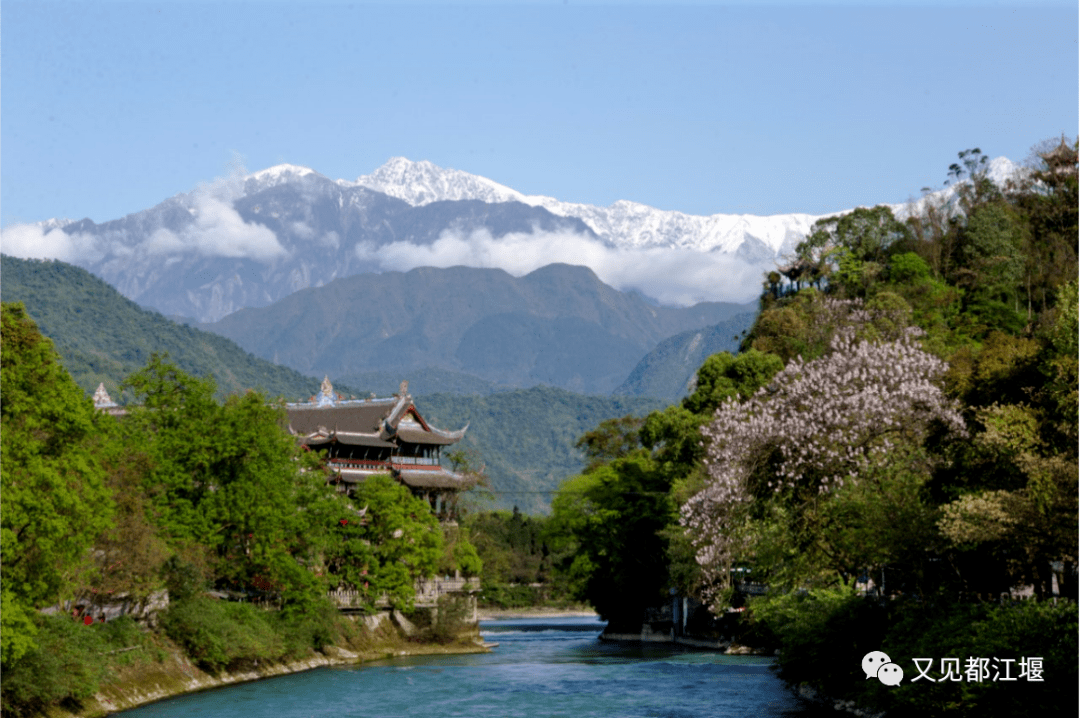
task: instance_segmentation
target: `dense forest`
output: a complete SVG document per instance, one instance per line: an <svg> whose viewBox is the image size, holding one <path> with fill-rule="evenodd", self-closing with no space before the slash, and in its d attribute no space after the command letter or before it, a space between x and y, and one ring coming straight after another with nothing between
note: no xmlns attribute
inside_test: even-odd
<svg viewBox="0 0 1080 718"><path fill-rule="evenodd" d="M1063 140L1043 143L1030 169L1000 187L985 176L986 159L978 149L964 151L948 170L949 201L926 198L905 222L882 205L820 220L792 257L763 281L761 312L737 355L713 354L699 369L696 390L681 403L645 417L605 421L582 438L592 463L561 486L550 521L555 574L617 627L637 633L647 610L670 601L669 594L696 597L721 617L733 606L745 606L743 630L779 650L778 667L784 680L875 711L937 715L1024 715L1072 706L1077 654L1077 336L1077 146ZM914 657L933 659L923 682L890 687L858 671L863 655L879 649L912 674ZM1038 676L1020 683L998 682L999 660L1038 657ZM968 680L944 679L941 659L960 657ZM749 579L769 593L749 600L742 590Z"/></svg>
<svg viewBox="0 0 1080 718"><path fill-rule="evenodd" d="M197 665L214 672L259 660L276 661L305 656L328 645L344 645L357 636L355 626L341 619L325 593L336 586L354 589L360 609L373 612L380 601L405 611L413 605L416 579L440 573L476 574L481 568L475 550L464 537L437 522L427 503L387 476L370 478L348 497L335 491L315 454L302 451L287 431L284 406L255 391L218 398L214 379L193 377L155 354L121 385L135 399L122 417L99 411L63 367L50 339L43 337L20 303L2 306L2 517L0 534L3 569L0 658L5 672L0 697L4 714L31 714L61 701L77 701L93 694L120 660L133 660L130 654L101 659L140 646L139 660L154 660L165 637L181 647ZM128 616L83 628L82 619L99 617L95 607L115 597L143 603L166 588L169 607L159 615L159 633L146 633ZM75 606L79 624L66 610Z"/></svg>

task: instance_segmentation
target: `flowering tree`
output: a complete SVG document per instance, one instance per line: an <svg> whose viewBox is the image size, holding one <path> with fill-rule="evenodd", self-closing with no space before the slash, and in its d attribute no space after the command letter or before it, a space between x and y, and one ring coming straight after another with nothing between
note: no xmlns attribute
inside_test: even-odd
<svg viewBox="0 0 1080 718"><path fill-rule="evenodd" d="M963 418L937 385L948 365L917 346L919 330L907 327L886 340L868 338L874 317L857 302L836 302L835 315L843 317L824 356L808 362L796 357L768 384L743 403L730 399L718 409L712 422L701 430L707 446L708 485L681 508L681 523L694 543L707 582L725 581L732 558L750 548L752 532L743 530L754 502L782 501L794 511L826 499L845 485L881 475L890 461L920 445L935 422L954 432L964 432Z"/></svg>

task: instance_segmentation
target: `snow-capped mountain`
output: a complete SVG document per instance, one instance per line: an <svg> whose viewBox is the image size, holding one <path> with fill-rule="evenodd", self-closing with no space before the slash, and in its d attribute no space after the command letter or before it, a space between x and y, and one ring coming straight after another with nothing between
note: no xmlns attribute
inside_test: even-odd
<svg viewBox="0 0 1080 718"><path fill-rule="evenodd" d="M395 157L371 174L360 176L352 184L339 180L340 184L366 187L403 200L416 207L438 201L471 199L486 202L517 202L543 208L558 216L580 219L602 238L613 246L627 249L672 248L733 253L748 244L741 252L755 256L762 255L765 248L775 254L793 247L806 233L819 216L804 214L777 215L766 217L750 215L725 215L697 216L675 211L662 210L627 200L620 200L607 207L565 202L544 195L526 195L489 179L458 170L441 168L428 161L414 162L402 157Z"/></svg>
<svg viewBox="0 0 1080 718"><path fill-rule="evenodd" d="M637 291L662 303L685 306L704 301L745 301L758 294L762 274L803 239L819 216L804 214L694 216L624 200L600 207L522 193L487 178L399 157L355 181L333 180L308 167L286 164L218 180L177 195L149 209L107 222L56 220L4 229L4 252L25 257L56 257L83 266L117 287L127 297L165 313L215 321L241 308L265 306L291 293L364 272L406 270L419 266L500 268L518 277L553 262L588 266L610 287ZM926 203L955 201L955 185L926 196L912 207L893 205L900 217ZM1003 157L988 164L989 177L1001 182L1019 169Z"/></svg>
<svg viewBox="0 0 1080 718"><path fill-rule="evenodd" d="M359 176L355 182L337 181L344 186L363 186L403 200L414 206L449 200L479 200L485 202L518 202L543 208L558 216L580 219L603 239L614 246L624 248L679 248L711 252L736 253L763 258L765 247L775 255L789 252L809 231L814 222L823 217L851 210L842 210L825 216L798 213L766 216L720 214L701 216L659 209L627 200L620 200L607 207L565 202L545 195L526 195L489 179L458 170L441 168L428 161L413 161L396 156L371 174ZM920 209L928 202L948 201L956 195L956 186L949 186L918 200L913 207L903 204L889 205L900 218ZM1019 167L1003 156L988 163L987 175L999 185L1019 172Z"/></svg>

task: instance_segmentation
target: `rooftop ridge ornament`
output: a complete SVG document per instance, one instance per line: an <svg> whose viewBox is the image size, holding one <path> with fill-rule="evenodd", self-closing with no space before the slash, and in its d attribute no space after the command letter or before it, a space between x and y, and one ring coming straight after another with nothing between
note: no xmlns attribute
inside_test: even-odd
<svg viewBox="0 0 1080 718"><path fill-rule="evenodd" d="M100 409L115 407L118 406L110 397L103 383L100 383L93 396L93 400L95 408Z"/></svg>
<svg viewBox="0 0 1080 718"><path fill-rule="evenodd" d="M402 380L399 387L399 396L406 397L408 386L408 380Z"/></svg>
<svg viewBox="0 0 1080 718"><path fill-rule="evenodd" d="M336 405L336 396L332 385L327 375L325 375L321 384L319 393L314 400L319 407L330 406Z"/></svg>

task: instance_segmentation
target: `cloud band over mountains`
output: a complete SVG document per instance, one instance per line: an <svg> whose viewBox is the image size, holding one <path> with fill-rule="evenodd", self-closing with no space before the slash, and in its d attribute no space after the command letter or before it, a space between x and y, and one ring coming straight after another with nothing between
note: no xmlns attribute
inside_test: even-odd
<svg viewBox="0 0 1080 718"><path fill-rule="evenodd" d="M728 254L671 248L615 248L585 235L569 232L549 232L511 233L495 238L485 228L467 233L445 230L431 245L399 241L377 247L372 244L360 244L354 248L358 259L375 264L385 271L404 271L423 266L441 267L462 266L502 269L515 277L553 263L587 266L605 283L624 291L635 289L663 304L685 306L704 301L749 301L745 287L757 287L764 268Z"/></svg>
<svg viewBox="0 0 1080 718"><path fill-rule="evenodd" d="M431 245L399 241L379 246L364 242L353 247L356 258L382 271L407 271L420 266L498 268L518 277L548 264L559 263L588 266L602 281L623 291L635 289L665 305L687 306L701 301L748 301L747 287L757 287L764 267L727 254L672 248L617 249L588 236L571 232L510 233L496 238L486 228L466 233L446 229ZM274 232L263 225L245 222L230 204L208 193L197 199L193 223L180 232L159 228L135 246L108 235L68 234L61 229L32 225L15 225L2 231L3 253L23 258L55 259L83 265L111 256L143 255L228 257L249 259L266 264L290 254ZM336 234L318 243L336 246L341 240Z"/></svg>

